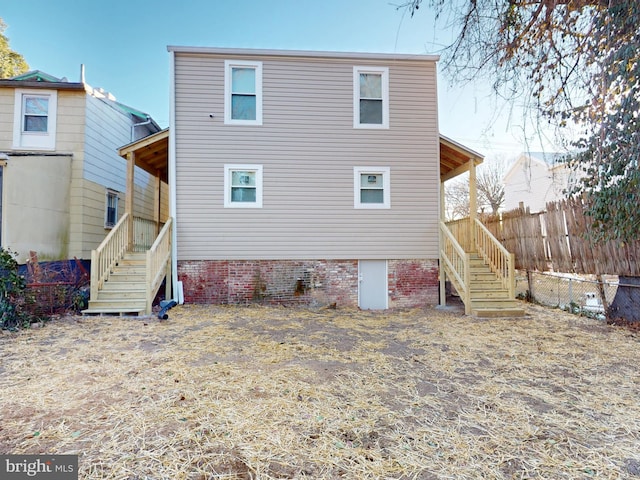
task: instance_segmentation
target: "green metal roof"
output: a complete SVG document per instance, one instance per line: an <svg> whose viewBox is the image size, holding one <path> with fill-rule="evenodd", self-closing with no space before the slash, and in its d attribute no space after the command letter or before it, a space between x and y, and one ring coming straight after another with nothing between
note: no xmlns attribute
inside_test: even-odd
<svg viewBox="0 0 640 480"><path fill-rule="evenodd" d="M53 76L39 70L33 70L17 76L11 78L10 80L23 81L31 81L46 82L57 83L64 82L65 80Z"/></svg>

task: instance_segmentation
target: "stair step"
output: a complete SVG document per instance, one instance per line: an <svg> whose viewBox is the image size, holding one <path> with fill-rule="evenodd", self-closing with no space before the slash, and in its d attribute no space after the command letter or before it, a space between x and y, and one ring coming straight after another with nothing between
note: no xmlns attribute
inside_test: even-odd
<svg viewBox="0 0 640 480"><path fill-rule="evenodd" d="M514 317L521 317L525 315L524 309L520 308L480 308L476 309L472 309L471 313L474 317L489 318Z"/></svg>
<svg viewBox="0 0 640 480"><path fill-rule="evenodd" d="M503 286L501 281L496 280L488 281L472 281L471 286L471 290L480 292L487 291L500 291L509 292Z"/></svg>
<svg viewBox="0 0 640 480"><path fill-rule="evenodd" d="M89 302L88 309L82 311L83 314L110 313L119 313L123 314L130 313L138 313L136 314L144 313L146 309L146 303L144 300L132 299L122 299L120 300L90 300Z"/></svg>
<svg viewBox="0 0 640 480"><path fill-rule="evenodd" d="M144 314L145 310L144 308L142 309L124 310L121 308L108 308L90 308L86 309L81 312L84 315L96 315L109 314L126 315L131 314L140 315Z"/></svg>
<svg viewBox="0 0 640 480"><path fill-rule="evenodd" d="M514 299L509 296L508 292L480 292L470 292L471 303L481 301L488 302L486 301L495 302L514 301Z"/></svg>
<svg viewBox="0 0 640 480"><path fill-rule="evenodd" d="M508 308L506 309L515 308L521 308L520 304L517 300L513 299L506 298L502 299L485 299L487 298L480 299L476 298L471 300L471 310L480 309L492 309L497 308L501 309Z"/></svg>
<svg viewBox="0 0 640 480"><path fill-rule="evenodd" d="M108 300L112 301L127 300L140 300L144 301L146 297L146 290L107 290L103 289L98 292L98 300Z"/></svg>
<svg viewBox="0 0 640 480"><path fill-rule="evenodd" d="M134 291L146 292L146 284L142 282L105 282L102 289L99 291L116 292L128 292Z"/></svg>
<svg viewBox="0 0 640 480"><path fill-rule="evenodd" d="M144 265L118 265L113 268L112 272L117 272L138 273L145 273L146 271L146 266Z"/></svg>
<svg viewBox="0 0 640 480"><path fill-rule="evenodd" d="M105 284L112 282L117 283L142 282L146 282L146 274L133 274L125 273L115 272L110 274L109 279Z"/></svg>

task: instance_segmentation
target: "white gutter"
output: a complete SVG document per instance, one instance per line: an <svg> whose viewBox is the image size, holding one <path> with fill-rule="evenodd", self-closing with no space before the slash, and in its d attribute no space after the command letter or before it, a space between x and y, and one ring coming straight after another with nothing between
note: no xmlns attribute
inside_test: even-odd
<svg viewBox="0 0 640 480"><path fill-rule="evenodd" d="M168 171L170 214L173 218L173 224L171 244L172 298L181 303L183 302L182 295L182 289L178 285L177 256L177 224L178 220L176 217L177 204L176 185L176 157L175 138L176 134L175 121L175 60L173 51L169 51L170 59L170 88L169 139L168 146L169 150L168 154Z"/></svg>

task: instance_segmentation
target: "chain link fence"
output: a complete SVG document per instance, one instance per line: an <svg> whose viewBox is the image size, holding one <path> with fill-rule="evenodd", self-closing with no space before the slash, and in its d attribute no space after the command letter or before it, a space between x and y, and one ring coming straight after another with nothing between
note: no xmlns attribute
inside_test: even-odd
<svg viewBox="0 0 640 480"><path fill-rule="evenodd" d="M601 293L601 288L595 276L581 276L570 274L531 272L518 271L516 278L516 293L519 298L526 299L532 302L551 307L558 308L578 314L583 314L605 320L605 309ZM611 304L616 294L618 286L618 276L605 276L603 280L602 287L607 305Z"/></svg>

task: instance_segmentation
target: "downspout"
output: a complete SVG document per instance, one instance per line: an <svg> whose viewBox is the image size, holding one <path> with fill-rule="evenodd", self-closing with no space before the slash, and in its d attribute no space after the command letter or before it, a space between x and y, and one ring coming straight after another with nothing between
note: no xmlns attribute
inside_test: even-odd
<svg viewBox="0 0 640 480"><path fill-rule="evenodd" d="M176 157L175 138L176 134L175 119L175 53L170 50L170 83L169 140L169 165L168 172L169 194L169 203L170 215L173 219L171 246L172 297L183 304L183 298L182 285L178 285L177 252L177 223L176 212L177 208L176 181Z"/></svg>
<svg viewBox="0 0 640 480"><path fill-rule="evenodd" d="M146 115L146 120L142 122L132 124L131 129L131 141L133 142L135 139L135 128L141 126L147 125L152 123L152 118L148 115Z"/></svg>

